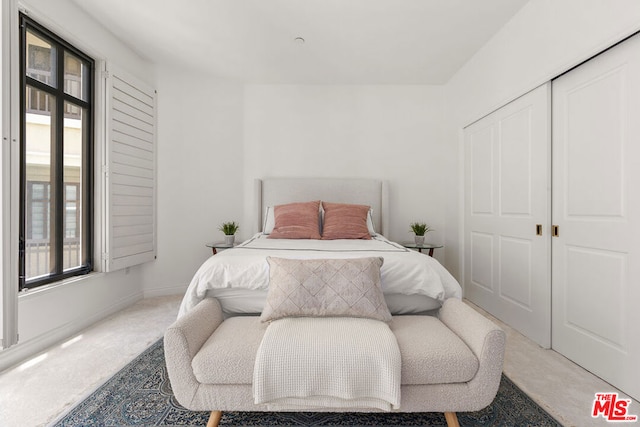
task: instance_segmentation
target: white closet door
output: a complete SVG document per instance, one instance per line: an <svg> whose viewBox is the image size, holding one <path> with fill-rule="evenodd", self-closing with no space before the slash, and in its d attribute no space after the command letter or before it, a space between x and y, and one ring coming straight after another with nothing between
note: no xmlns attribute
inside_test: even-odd
<svg viewBox="0 0 640 427"><path fill-rule="evenodd" d="M464 129L465 145L465 260L464 293L467 298L544 347L550 347L551 326L549 249L550 245L549 219L550 215L549 171L550 135L549 121L550 109L550 84L545 84ZM541 226L542 235L537 235L537 225Z"/></svg>
<svg viewBox="0 0 640 427"><path fill-rule="evenodd" d="M559 236L552 239L553 291L553 314L552 337L554 349L637 399L640 399L640 271L640 37L634 37L553 81L553 222L559 226Z"/></svg>

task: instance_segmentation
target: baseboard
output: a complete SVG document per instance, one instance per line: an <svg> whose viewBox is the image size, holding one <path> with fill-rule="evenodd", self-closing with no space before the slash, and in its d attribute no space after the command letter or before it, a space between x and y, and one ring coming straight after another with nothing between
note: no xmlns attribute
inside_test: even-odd
<svg viewBox="0 0 640 427"><path fill-rule="evenodd" d="M65 340L105 318L142 300L144 296L141 292L137 292L122 299L94 314L89 317L77 319L71 322L69 322L46 333L23 343L19 343L11 347L0 352L0 372L6 370L26 361L26 360Z"/></svg>
<svg viewBox="0 0 640 427"><path fill-rule="evenodd" d="M180 285L164 287L160 288L146 289L142 290L144 299L164 296L180 295L184 295L189 285L185 284L184 285Z"/></svg>

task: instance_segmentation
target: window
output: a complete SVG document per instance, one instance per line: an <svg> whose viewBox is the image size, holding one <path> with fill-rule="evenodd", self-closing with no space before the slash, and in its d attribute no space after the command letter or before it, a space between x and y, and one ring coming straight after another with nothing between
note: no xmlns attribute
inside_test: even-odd
<svg viewBox="0 0 640 427"><path fill-rule="evenodd" d="M94 63L92 59L68 43L24 15L20 15L21 132L20 177L20 289L31 288L75 275L85 274L92 270L92 219L94 82L93 77Z"/></svg>

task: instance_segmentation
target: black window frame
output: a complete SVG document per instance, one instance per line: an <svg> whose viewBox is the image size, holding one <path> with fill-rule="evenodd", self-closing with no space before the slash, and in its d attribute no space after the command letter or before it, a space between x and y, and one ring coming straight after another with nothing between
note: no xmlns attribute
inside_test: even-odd
<svg viewBox="0 0 640 427"><path fill-rule="evenodd" d="M93 196L94 180L95 62L92 58L65 40L24 14L20 13L19 39L20 47L20 173L19 278L19 291L33 288L75 276L87 274L93 270L94 200ZM55 261L49 274L27 280L26 271L27 215L26 211L28 191L26 177L26 117L28 104L27 91L28 86L55 96L55 129L52 139L51 166L53 179L51 183L50 208L52 212L50 233L54 235L50 251L55 253L52 257ZM81 216L81 229L86 230L81 236L80 266L64 271L64 227L66 203L64 179L64 131L65 103L75 105L87 111L83 138L81 176L83 184L80 196ZM57 84L53 87L27 75L27 30L56 47L56 78ZM64 56L65 52L75 55L88 65L87 97L86 101L66 93L64 85Z"/></svg>

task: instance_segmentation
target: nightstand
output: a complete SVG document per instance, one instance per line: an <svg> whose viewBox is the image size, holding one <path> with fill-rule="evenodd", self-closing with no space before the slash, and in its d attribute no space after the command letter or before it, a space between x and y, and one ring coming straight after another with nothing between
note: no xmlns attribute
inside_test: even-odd
<svg viewBox="0 0 640 427"><path fill-rule="evenodd" d="M213 255L217 254L218 250L222 250L232 248L236 245L230 244L228 244L224 242L210 242L212 243L207 243L206 246L212 249L212 251Z"/></svg>
<svg viewBox="0 0 640 427"><path fill-rule="evenodd" d="M423 250L428 250L428 255L432 257L433 255L434 249L443 247L443 245L425 243L421 245L418 245L413 242L402 242L401 245L409 249L417 249L421 254Z"/></svg>

